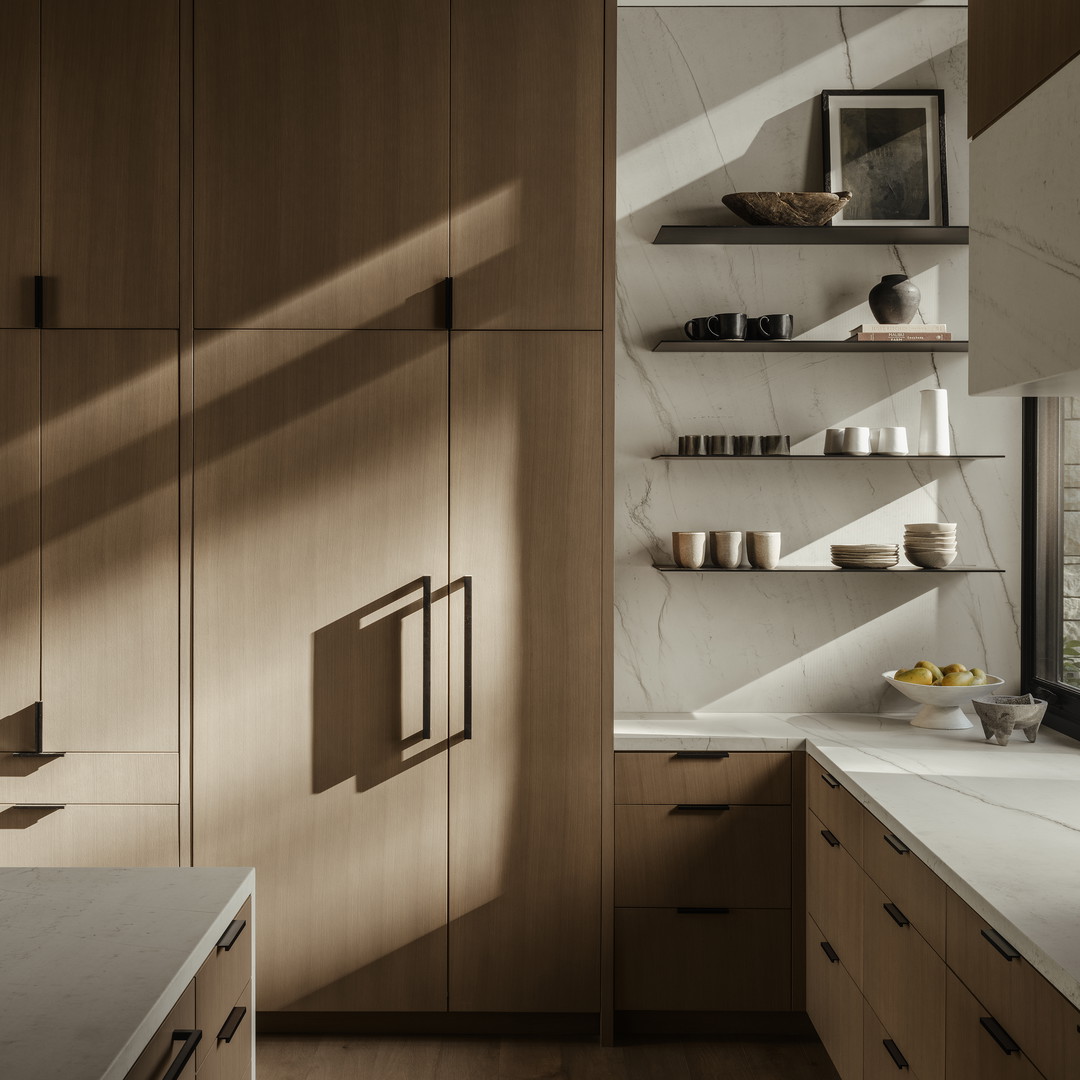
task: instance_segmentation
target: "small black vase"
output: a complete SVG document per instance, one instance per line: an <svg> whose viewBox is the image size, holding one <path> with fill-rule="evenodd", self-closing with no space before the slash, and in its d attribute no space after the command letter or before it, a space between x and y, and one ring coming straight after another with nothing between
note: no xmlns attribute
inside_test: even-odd
<svg viewBox="0 0 1080 1080"><path fill-rule="evenodd" d="M921 297L921 291L906 275L900 274L884 275L880 283L873 287L869 294L869 305L876 320L883 324L910 323L917 311Z"/></svg>

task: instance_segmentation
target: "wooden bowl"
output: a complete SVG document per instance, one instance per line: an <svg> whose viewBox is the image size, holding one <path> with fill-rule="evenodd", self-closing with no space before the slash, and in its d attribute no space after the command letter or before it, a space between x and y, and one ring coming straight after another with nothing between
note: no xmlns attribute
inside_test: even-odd
<svg viewBox="0 0 1080 1080"><path fill-rule="evenodd" d="M839 193L815 192L739 192L726 195L722 200L725 205L749 224L759 226L789 226L810 227L826 225L850 200L853 193L844 191Z"/></svg>

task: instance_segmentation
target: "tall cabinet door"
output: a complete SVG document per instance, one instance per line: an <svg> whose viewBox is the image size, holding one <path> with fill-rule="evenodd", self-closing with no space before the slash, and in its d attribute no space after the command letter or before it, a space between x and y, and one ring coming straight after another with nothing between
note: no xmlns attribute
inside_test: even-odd
<svg viewBox="0 0 1080 1080"><path fill-rule="evenodd" d="M468 333L451 335L451 580L472 577L471 660L464 653L464 589L453 592L451 677L452 733L450 796L450 1010L594 1012L599 1008L601 692L601 559L606 537L601 494L602 402L600 333ZM466 673L471 676L471 739L460 739Z"/></svg>
<svg viewBox="0 0 1080 1080"><path fill-rule="evenodd" d="M451 273L454 279L454 326L475 329L602 329L602 292L605 0L547 0L543 4L500 0L452 0L452 52Z"/></svg>
<svg viewBox="0 0 1080 1080"><path fill-rule="evenodd" d="M394 0L393 4L347 0L216 0L195 5L195 325L204 328L435 328L444 326L443 280L447 274L449 99L449 0Z"/></svg>
<svg viewBox="0 0 1080 1080"><path fill-rule="evenodd" d="M179 326L179 0L41 0L42 127L42 273L45 277L44 325L65 328L162 328Z"/></svg>
<svg viewBox="0 0 1080 1080"><path fill-rule="evenodd" d="M0 6L0 148L0 281L0 328L34 327L33 276L39 273L39 178L39 0L6 0Z"/></svg>
<svg viewBox="0 0 1080 1080"><path fill-rule="evenodd" d="M42 336L42 699L44 703L46 749L61 751L178 751L179 627L179 380L177 332L167 330L43 331Z"/></svg>
<svg viewBox="0 0 1080 1080"><path fill-rule="evenodd" d="M194 857L197 865L253 865L259 880L259 1010L441 1010L446 1008L446 806L447 345L445 332L346 332L240 330L195 335L194 659ZM431 576L430 649L425 662L423 577ZM424 684L430 692L430 728L424 731Z"/></svg>

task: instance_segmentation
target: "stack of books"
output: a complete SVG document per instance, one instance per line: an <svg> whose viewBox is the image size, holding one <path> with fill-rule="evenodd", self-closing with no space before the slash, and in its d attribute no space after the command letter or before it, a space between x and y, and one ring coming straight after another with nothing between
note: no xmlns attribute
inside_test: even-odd
<svg viewBox="0 0 1080 1080"><path fill-rule="evenodd" d="M936 324L863 324L855 328L851 333L850 341L887 342L921 341L926 342L946 342L952 340L952 335L947 330L946 323Z"/></svg>

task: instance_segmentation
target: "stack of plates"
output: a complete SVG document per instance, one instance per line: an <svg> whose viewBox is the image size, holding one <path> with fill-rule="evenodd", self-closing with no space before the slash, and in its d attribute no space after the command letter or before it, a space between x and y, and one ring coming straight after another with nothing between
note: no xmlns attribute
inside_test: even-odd
<svg viewBox="0 0 1080 1080"><path fill-rule="evenodd" d="M848 569L886 569L895 565L899 560L899 545L885 545L866 544L862 545L831 545L831 558L834 565Z"/></svg>
<svg viewBox="0 0 1080 1080"><path fill-rule="evenodd" d="M943 569L952 563L957 556L956 535L956 523L921 523L905 525L904 547L906 558L913 564L924 568Z"/></svg>

